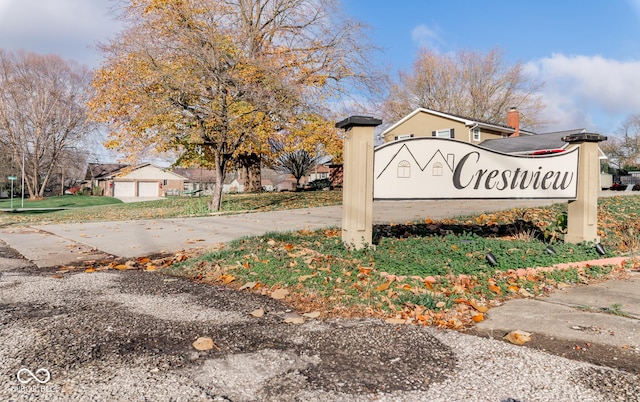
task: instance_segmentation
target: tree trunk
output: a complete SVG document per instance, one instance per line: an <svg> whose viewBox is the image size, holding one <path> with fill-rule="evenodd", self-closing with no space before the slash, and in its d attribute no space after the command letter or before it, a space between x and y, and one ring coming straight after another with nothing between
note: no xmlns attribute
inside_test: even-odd
<svg viewBox="0 0 640 402"><path fill-rule="evenodd" d="M243 153L237 157L239 167L240 179L244 187L244 192L253 193L262 192L261 177L261 156L255 153Z"/></svg>
<svg viewBox="0 0 640 402"><path fill-rule="evenodd" d="M220 173L220 169L216 169L217 173L215 185L213 192L211 201L209 203L209 209L212 211L219 211L221 206L222 197L223 183L222 176Z"/></svg>
<svg viewBox="0 0 640 402"><path fill-rule="evenodd" d="M209 204L209 209L212 211L219 211L221 207L222 196L223 190L224 177L226 172L227 159L222 155L215 155L215 166L216 174L215 187L213 190L212 198Z"/></svg>

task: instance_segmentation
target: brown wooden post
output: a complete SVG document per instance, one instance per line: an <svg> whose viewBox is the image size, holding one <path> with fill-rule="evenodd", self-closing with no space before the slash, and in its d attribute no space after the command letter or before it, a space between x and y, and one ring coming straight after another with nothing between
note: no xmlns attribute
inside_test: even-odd
<svg viewBox="0 0 640 402"><path fill-rule="evenodd" d="M373 222L372 218L373 202L373 161L374 131L375 127L381 124L381 120L366 116L353 116L336 123L336 127L345 131L343 158L344 159L343 176L342 236L343 242L349 247L359 249L372 244L372 228Z"/></svg>
<svg viewBox="0 0 640 402"><path fill-rule="evenodd" d="M598 194L600 187L600 167L598 143L608 139L600 134L582 133L568 136L563 138L564 141L580 147L577 195L576 199L568 201L568 213L567 232L564 243L599 242L597 222Z"/></svg>

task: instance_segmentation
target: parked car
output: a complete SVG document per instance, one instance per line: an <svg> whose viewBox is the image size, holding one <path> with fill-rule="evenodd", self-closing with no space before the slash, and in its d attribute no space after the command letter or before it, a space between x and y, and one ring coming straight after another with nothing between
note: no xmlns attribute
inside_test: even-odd
<svg viewBox="0 0 640 402"><path fill-rule="evenodd" d="M310 182L305 185L305 189L313 191L314 190L318 190L329 189L331 185L330 179L326 178L322 179L318 179Z"/></svg>
<svg viewBox="0 0 640 402"><path fill-rule="evenodd" d="M610 190L615 191L622 191L626 190L627 186L618 182L614 183L613 184L610 188Z"/></svg>

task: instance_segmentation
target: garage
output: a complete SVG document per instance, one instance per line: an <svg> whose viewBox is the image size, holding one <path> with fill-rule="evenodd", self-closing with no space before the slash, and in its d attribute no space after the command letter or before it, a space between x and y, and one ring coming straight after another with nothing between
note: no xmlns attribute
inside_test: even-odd
<svg viewBox="0 0 640 402"><path fill-rule="evenodd" d="M117 181L113 183L113 197L135 197L135 182L125 182Z"/></svg>
<svg viewBox="0 0 640 402"><path fill-rule="evenodd" d="M138 197L158 197L159 193L159 182L138 182Z"/></svg>

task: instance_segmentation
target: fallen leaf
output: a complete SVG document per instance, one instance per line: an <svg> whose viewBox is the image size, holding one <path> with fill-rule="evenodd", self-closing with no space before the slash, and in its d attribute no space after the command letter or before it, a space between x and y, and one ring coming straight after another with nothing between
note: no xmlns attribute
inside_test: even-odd
<svg viewBox="0 0 640 402"><path fill-rule="evenodd" d="M264 316L265 312L263 308L259 308L249 313L254 317L259 318L260 318Z"/></svg>
<svg viewBox="0 0 640 402"><path fill-rule="evenodd" d="M257 284L257 282L247 282L239 288L239 290L250 289L254 288Z"/></svg>
<svg viewBox="0 0 640 402"><path fill-rule="evenodd" d="M272 292L271 296L273 299L280 300L284 299L290 292L286 289L279 288L273 292Z"/></svg>
<svg viewBox="0 0 640 402"><path fill-rule="evenodd" d="M525 297L530 298L534 297L534 295L526 290L525 288L519 288L521 289L517 292L520 294Z"/></svg>
<svg viewBox="0 0 640 402"><path fill-rule="evenodd" d="M304 312L303 317L310 318L314 319L319 317L322 314L318 311L316 311L314 312L305 313Z"/></svg>
<svg viewBox="0 0 640 402"><path fill-rule="evenodd" d="M57 274L50 276L55 279L59 279L63 278L63 275L61 274Z"/></svg>
<svg viewBox="0 0 640 402"><path fill-rule="evenodd" d="M477 314L472 316L472 320L477 323L480 322L484 320L484 316L483 313L479 313Z"/></svg>
<svg viewBox="0 0 640 402"><path fill-rule="evenodd" d="M497 294L501 294L502 292L501 288L496 285L494 285L490 284L488 287L490 291L491 291Z"/></svg>
<svg viewBox="0 0 640 402"><path fill-rule="evenodd" d="M220 349L213 341L210 337L200 337L194 342L193 343L193 347L198 350L202 351L209 350L215 348L220 351Z"/></svg>
<svg viewBox="0 0 640 402"><path fill-rule="evenodd" d="M473 300L468 303L471 306L480 313L485 313L488 311L488 307L479 305L474 301Z"/></svg>
<svg viewBox="0 0 640 402"><path fill-rule="evenodd" d="M87 273L91 273L96 272L96 269L92 267L90 268L85 269L86 274Z"/></svg>
<svg viewBox="0 0 640 402"><path fill-rule="evenodd" d="M526 332L519 330L514 330L509 333L502 338L504 339L512 343L512 344L521 345L531 340L531 333Z"/></svg>
<svg viewBox="0 0 640 402"><path fill-rule="evenodd" d="M368 267L359 267L359 273L366 275L369 275L373 269L374 268Z"/></svg>
<svg viewBox="0 0 640 402"><path fill-rule="evenodd" d="M299 281L302 282L312 278L316 275L314 274L310 274L312 275L303 275L298 278Z"/></svg>
<svg viewBox="0 0 640 402"><path fill-rule="evenodd" d="M303 324L305 321L303 317L289 317L284 320L285 323L296 324Z"/></svg>
<svg viewBox="0 0 640 402"><path fill-rule="evenodd" d="M127 265L121 264L117 264L119 265L116 265L112 268L119 270L126 270L128 268Z"/></svg>
<svg viewBox="0 0 640 402"><path fill-rule="evenodd" d="M292 251L294 248L295 247L291 244L285 244L284 247L286 251Z"/></svg>
<svg viewBox="0 0 640 402"><path fill-rule="evenodd" d="M376 287L375 291L379 291L378 292L387 290L389 287L394 281L395 280L391 280L389 281L384 283Z"/></svg>
<svg viewBox="0 0 640 402"><path fill-rule="evenodd" d="M385 321L386 323L391 324L405 324L406 322L406 320L405 319L393 318L387 318Z"/></svg>
<svg viewBox="0 0 640 402"><path fill-rule="evenodd" d="M435 307L438 308L442 308L446 306L446 302L441 301L437 303L436 303Z"/></svg>
<svg viewBox="0 0 640 402"><path fill-rule="evenodd" d="M222 283L227 284L235 280L235 278L233 275L227 274L223 274L225 275L222 275L218 278Z"/></svg>
<svg viewBox="0 0 640 402"><path fill-rule="evenodd" d="M157 266L149 263L150 264L147 264L145 271L155 271L159 268Z"/></svg>

